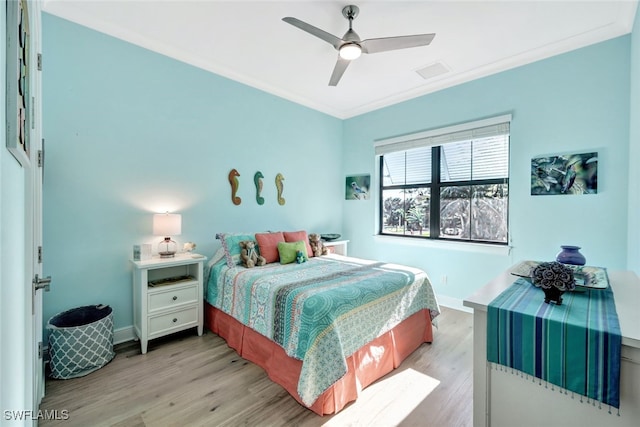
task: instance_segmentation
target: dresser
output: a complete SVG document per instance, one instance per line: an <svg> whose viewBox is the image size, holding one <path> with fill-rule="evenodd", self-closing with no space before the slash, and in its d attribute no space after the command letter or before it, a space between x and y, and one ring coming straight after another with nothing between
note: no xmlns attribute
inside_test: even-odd
<svg viewBox="0 0 640 427"><path fill-rule="evenodd" d="M518 278L505 271L462 302L473 310L473 427L498 426L560 426L564 427L613 426L637 426L640 419L640 280L633 271L608 271L609 280L614 296L622 338L620 378L620 417L617 409L606 407L571 394L560 393L559 389L521 376L509 368L501 369L491 368L487 361L487 307L491 301L512 284Z"/></svg>
<svg viewBox="0 0 640 427"><path fill-rule="evenodd" d="M198 336L203 334L203 265L206 257L195 254L181 254L170 258L155 257L149 260L139 261L131 261L133 268L133 294L134 330L140 342L142 354L146 354L149 340L157 338L190 328L197 328Z"/></svg>

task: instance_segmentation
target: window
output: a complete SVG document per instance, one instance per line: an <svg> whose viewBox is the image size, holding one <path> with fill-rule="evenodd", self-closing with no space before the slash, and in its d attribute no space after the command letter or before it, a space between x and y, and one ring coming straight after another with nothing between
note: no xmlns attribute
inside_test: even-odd
<svg viewBox="0 0 640 427"><path fill-rule="evenodd" d="M508 242L509 115L383 141L376 143L376 154L380 156L380 234L503 244Z"/></svg>

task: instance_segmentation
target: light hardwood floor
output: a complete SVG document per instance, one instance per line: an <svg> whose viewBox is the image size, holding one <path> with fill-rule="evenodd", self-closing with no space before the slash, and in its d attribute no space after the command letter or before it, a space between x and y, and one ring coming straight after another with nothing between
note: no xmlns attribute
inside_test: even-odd
<svg viewBox="0 0 640 427"><path fill-rule="evenodd" d="M402 363L400 367L364 390L360 398L336 415L321 417L298 404L283 388L269 380L262 369L238 356L222 339L208 330L201 338L191 331L151 341L147 355L141 355L138 343L127 343L116 346L116 358L103 368L82 378L66 380L47 380L45 397L40 410L68 410L69 420L40 421L41 426L213 426L472 426L472 315L443 307L432 344L424 344Z"/></svg>

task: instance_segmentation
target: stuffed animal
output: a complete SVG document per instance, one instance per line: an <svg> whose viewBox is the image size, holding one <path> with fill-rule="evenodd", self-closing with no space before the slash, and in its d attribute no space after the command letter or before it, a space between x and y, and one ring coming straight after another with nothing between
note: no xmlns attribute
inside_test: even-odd
<svg viewBox="0 0 640 427"><path fill-rule="evenodd" d="M306 260L306 258L303 252L299 250L298 250L296 254L296 262L299 264L304 263Z"/></svg>
<svg viewBox="0 0 640 427"><path fill-rule="evenodd" d="M324 245L319 234L311 233L309 236L309 242L313 252L313 256L319 256L328 254L328 249Z"/></svg>
<svg viewBox="0 0 640 427"><path fill-rule="evenodd" d="M266 264L266 259L258 254L255 248L255 242L250 240L246 240L244 241L240 241L239 244L241 248L241 255L242 265L248 268L251 268L257 266L262 266Z"/></svg>

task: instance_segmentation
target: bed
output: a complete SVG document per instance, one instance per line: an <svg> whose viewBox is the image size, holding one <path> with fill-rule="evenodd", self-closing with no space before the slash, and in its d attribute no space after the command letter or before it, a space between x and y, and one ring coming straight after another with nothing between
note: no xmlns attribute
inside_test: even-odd
<svg viewBox="0 0 640 427"><path fill-rule="evenodd" d="M312 258L302 264L273 262L260 267L248 268L228 262L224 257L213 257L208 266L205 293L205 321L208 328L226 340L228 345L244 358L261 366L272 380L285 388L298 402L320 415L336 413L348 403L355 400L362 389L394 369L423 343L432 341L432 323L439 313L439 307L426 273L415 268L331 254Z"/></svg>

